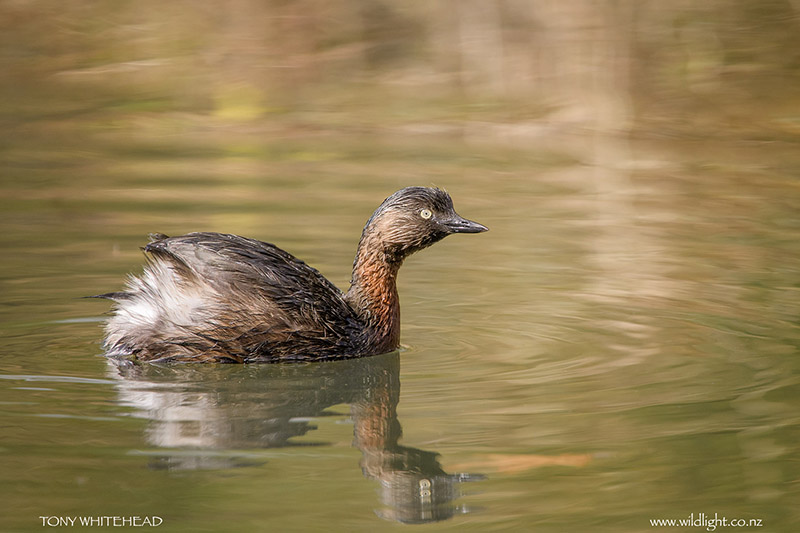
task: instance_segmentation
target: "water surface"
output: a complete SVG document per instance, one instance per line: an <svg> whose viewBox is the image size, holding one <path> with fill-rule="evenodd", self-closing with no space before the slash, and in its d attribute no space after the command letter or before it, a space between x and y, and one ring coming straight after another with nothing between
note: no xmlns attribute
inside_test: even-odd
<svg viewBox="0 0 800 533"><path fill-rule="evenodd" d="M42 517L159 516L166 531L382 531L413 523L429 531L649 531L651 519L714 516L763 521L742 531L794 531L800 519L797 444L800 434L799 290L800 260L800 154L797 133L796 12L770 1L759 8L710 2L703 8L662 7L661 3L580 3L572 10L542 3L536 11L511 2L496 11L464 6L457 19L411 2L403 10L317 13L302 2L241 4L236 12L150 13L146 6L104 7L96 18L82 13L77 2L57 17L32 4L3 6L16 22L6 33L4 96L0 181L0 502L0 530L42 531ZM460 214L491 227L486 235L455 235L407 260L398 280L403 312L402 349L394 354L346 362L283 366L116 366L101 356L102 323L109 305L80 297L120 289L127 273L139 271L147 232L227 231L273 242L303 259L345 289L362 224L386 195L411 184L447 187Z"/></svg>

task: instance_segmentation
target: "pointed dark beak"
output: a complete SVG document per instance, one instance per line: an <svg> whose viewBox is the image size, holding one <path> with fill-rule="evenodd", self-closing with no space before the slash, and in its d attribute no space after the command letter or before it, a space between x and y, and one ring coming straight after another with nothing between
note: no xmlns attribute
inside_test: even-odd
<svg viewBox="0 0 800 533"><path fill-rule="evenodd" d="M462 218L458 215L455 215L451 218L441 223L452 233L478 233L488 231L487 227L479 223Z"/></svg>

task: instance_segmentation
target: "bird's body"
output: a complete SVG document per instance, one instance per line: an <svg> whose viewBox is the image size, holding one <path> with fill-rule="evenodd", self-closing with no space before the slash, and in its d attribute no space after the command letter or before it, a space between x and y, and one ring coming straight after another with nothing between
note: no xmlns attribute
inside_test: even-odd
<svg viewBox="0 0 800 533"><path fill-rule="evenodd" d="M313 268L272 244L233 235L214 233L194 233L172 238L157 233L144 249L150 259L141 277L131 277L125 291L98 295L115 301L115 313L106 326L106 354L145 361L233 362L238 363L331 360L389 352L399 346L399 301L396 288L396 274L404 258L454 232L485 232L485 227L457 216L447 193L434 188L408 187L387 198L366 223L356 255L350 289L345 294Z"/></svg>

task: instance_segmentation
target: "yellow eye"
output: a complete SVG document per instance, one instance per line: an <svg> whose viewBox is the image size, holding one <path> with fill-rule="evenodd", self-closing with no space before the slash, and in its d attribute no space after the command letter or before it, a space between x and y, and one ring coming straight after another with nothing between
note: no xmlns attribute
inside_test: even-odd
<svg viewBox="0 0 800 533"><path fill-rule="evenodd" d="M420 212L420 216L424 219L430 219L432 215L432 213L430 210L426 209L422 209Z"/></svg>

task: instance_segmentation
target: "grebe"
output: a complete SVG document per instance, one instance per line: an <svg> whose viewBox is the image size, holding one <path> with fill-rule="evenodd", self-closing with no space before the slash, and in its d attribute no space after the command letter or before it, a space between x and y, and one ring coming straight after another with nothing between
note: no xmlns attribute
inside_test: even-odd
<svg viewBox="0 0 800 533"><path fill-rule="evenodd" d="M454 233L477 233L487 231L485 226L458 216L449 195L441 189L409 186L389 196L366 222L356 253L349 290L345 294L315 269L270 243L228 234L203 232L174 237L154 233L144 249L149 258L141 277L130 276L125 290L94 296L114 300L114 314L107 324L104 347L108 356L128 358L135 361L256 363L329 360L374 355L394 350L399 346L400 312L396 283L397 271L406 257Z"/></svg>

